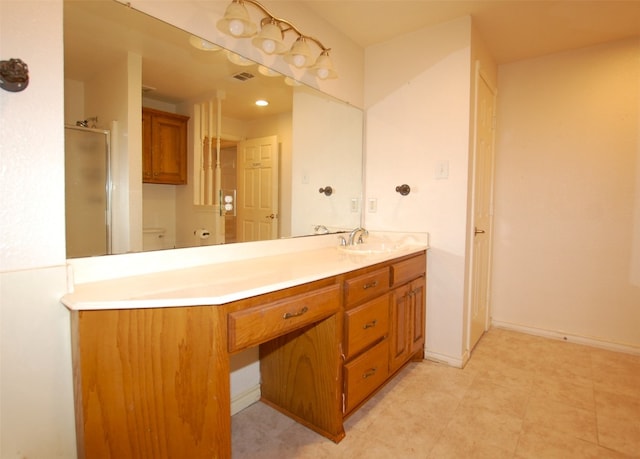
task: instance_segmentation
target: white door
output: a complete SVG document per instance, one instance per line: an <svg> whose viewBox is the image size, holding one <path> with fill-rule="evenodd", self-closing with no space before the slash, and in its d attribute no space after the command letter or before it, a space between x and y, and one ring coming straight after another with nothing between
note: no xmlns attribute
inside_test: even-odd
<svg viewBox="0 0 640 459"><path fill-rule="evenodd" d="M278 237L278 186L279 152L277 135L238 142L238 167L237 220L238 242L243 242L274 239Z"/></svg>
<svg viewBox="0 0 640 459"><path fill-rule="evenodd" d="M488 84L481 74L477 71L476 122L476 135L474 153L473 219L473 241L471 257L470 322L469 351L475 346L489 326L489 289L491 254L493 171L493 165L495 102L495 92Z"/></svg>

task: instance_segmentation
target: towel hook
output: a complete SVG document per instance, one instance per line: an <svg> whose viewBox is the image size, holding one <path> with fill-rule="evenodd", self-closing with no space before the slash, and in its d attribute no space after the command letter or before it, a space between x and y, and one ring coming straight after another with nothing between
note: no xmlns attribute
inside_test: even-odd
<svg viewBox="0 0 640 459"><path fill-rule="evenodd" d="M333 190L331 186L327 186L323 188L321 188L319 189L319 193L322 193L326 195L324 196L331 196L333 192Z"/></svg>
<svg viewBox="0 0 640 459"><path fill-rule="evenodd" d="M0 61L0 88L4 89L11 92L18 92L24 90L28 85L29 81L28 68L27 64L19 59L12 59Z"/></svg>
<svg viewBox="0 0 640 459"><path fill-rule="evenodd" d="M399 193L403 196L405 196L409 194L410 192L410 186L407 184L402 184L404 185L396 186L395 191Z"/></svg>

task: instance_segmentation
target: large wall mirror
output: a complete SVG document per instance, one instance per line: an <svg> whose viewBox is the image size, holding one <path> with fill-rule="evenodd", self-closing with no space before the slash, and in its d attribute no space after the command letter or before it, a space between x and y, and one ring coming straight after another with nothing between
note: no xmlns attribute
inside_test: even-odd
<svg viewBox="0 0 640 459"><path fill-rule="evenodd" d="M115 1L64 0L66 207L68 258L207 245L309 235L345 230L358 226L361 220L363 111L172 26ZM268 106L256 106L257 99L268 101Z"/></svg>

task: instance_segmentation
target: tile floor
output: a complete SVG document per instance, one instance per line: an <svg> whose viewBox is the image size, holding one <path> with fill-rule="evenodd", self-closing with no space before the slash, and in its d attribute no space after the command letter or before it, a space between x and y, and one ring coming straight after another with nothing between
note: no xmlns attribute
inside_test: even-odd
<svg viewBox="0 0 640 459"><path fill-rule="evenodd" d="M466 367L462 370L427 361L411 363L379 393L345 422L346 437L338 444L325 439L261 403L256 403L232 417L233 459L248 458L350 458L376 459L401 458L443 459L448 458L531 458L540 459L563 458L640 458L640 356L619 353L493 328L482 338Z"/></svg>

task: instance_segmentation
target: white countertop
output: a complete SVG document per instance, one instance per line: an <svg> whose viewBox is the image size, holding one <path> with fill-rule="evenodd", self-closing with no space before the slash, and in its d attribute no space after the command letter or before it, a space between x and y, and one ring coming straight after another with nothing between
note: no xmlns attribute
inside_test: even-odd
<svg viewBox="0 0 640 459"><path fill-rule="evenodd" d="M90 282L75 285L60 301L71 310L127 309L208 305L219 305L337 275L427 249L428 243L415 242L393 251L364 255L345 252L334 245L306 250L243 259L238 261L210 264Z"/></svg>

